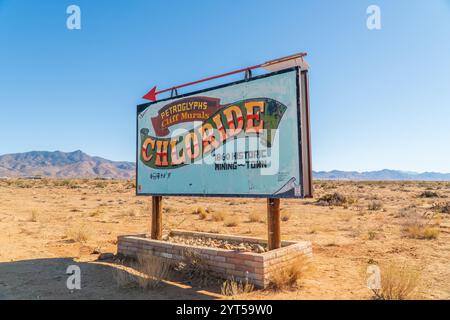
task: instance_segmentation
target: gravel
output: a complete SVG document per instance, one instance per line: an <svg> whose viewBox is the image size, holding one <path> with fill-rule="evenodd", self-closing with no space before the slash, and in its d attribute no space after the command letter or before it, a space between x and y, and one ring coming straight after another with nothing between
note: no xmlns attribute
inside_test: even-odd
<svg viewBox="0 0 450 320"><path fill-rule="evenodd" d="M263 244L257 244L240 242L230 241L223 240L206 237L199 237L177 236L171 236L170 235L163 237L164 241L180 244L198 246L212 248L218 248L245 252L262 253L267 252L267 246Z"/></svg>

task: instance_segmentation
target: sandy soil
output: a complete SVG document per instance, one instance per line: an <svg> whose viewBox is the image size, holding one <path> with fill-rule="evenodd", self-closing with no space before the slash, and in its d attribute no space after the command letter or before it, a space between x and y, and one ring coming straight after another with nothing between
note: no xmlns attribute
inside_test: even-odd
<svg viewBox="0 0 450 320"><path fill-rule="evenodd" d="M119 265L97 261L98 252L115 252L117 235L146 233L150 230L151 198L135 196L133 183L127 181L67 180L0 180L0 299L220 299L220 288L192 286L181 281L165 283L163 288L155 291L144 291L138 288L122 288L117 285L112 272ZM315 183L315 199L282 201L282 212L289 220L282 222L282 234L284 239L312 240L314 253L312 261L313 269L305 278L302 287L294 291L256 291L238 298L247 299L372 299L372 292L366 288L366 269L369 263L392 261L420 271L421 277L417 297L424 299L450 299L450 214L436 213L431 209L434 203L450 202L450 183L424 182L319 182ZM264 221L266 205L265 199L179 198L164 198L164 226L166 230L177 229L266 237L266 225ZM426 222L439 233L435 240L414 239L404 229L414 218ZM76 264L81 267L82 275L82 290L69 291L66 286L66 267ZM341 206L317 206L316 198L337 192L352 198L354 202ZM211 216L218 211L237 222L237 226L227 228L222 221L214 221ZM419 196L425 190L437 192L440 198L423 198ZM200 207L210 211L204 220L192 212ZM249 214L261 214L263 222L250 222ZM382 208L368 209L374 202L381 204Z"/></svg>

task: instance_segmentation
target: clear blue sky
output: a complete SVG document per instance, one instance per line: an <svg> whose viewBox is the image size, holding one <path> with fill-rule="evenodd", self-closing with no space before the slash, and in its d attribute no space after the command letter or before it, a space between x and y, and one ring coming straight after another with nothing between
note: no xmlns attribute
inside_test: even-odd
<svg viewBox="0 0 450 320"><path fill-rule="evenodd" d="M155 84L162 88L247 66L300 51L306 51L311 68L311 88L313 163L315 170L373 170L387 168L407 170L450 172L450 0L414 1L401 0L291 1L232 0L226 1L69 0L65 1L0 0L0 154L40 150L82 151L115 160L135 160L135 105L144 101L139 98ZM382 30L369 31L366 27L366 9L371 3L381 7ZM66 29L66 9L71 3L81 7L82 30Z"/></svg>

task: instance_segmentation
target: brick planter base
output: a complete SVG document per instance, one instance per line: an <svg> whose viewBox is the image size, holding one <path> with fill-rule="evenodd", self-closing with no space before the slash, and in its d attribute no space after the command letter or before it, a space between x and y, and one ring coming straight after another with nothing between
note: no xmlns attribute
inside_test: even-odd
<svg viewBox="0 0 450 320"><path fill-rule="evenodd" d="M145 235L136 235L134 236L122 236L118 237L118 254L128 257L135 258L139 255L152 255L165 258L170 261L177 262L183 261L186 252L194 253L201 257L208 266L210 270L220 277L227 279L233 277L239 280L243 280L247 279L257 287L263 288L268 285L272 275L301 255L312 256L312 247L310 242L306 241L282 241L282 248L261 254L259 253L244 252L215 248L201 247L155 240L145 238ZM184 231L180 230L172 230L171 236L205 237L210 238L238 242L266 244L265 240L258 238L243 237L209 233Z"/></svg>

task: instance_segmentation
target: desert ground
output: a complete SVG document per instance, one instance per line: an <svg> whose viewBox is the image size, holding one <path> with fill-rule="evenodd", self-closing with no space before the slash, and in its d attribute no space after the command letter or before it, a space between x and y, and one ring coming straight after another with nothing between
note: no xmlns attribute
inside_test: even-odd
<svg viewBox="0 0 450 320"><path fill-rule="evenodd" d="M136 197L134 182L128 181L27 179L2 179L0 183L0 299L223 299L219 285L202 286L179 278L165 281L159 290L144 290L138 287L121 286L114 276L114 270L123 267L115 261L99 260L99 253L116 253L117 235L149 233L151 220L151 197ZM241 299L374 299L374 293L367 288L367 267L371 264L393 263L420 275L412 299L450 299L450 182L360 182L316 181L314 185L315 195L313 199L295 200L282 200L282 239L310 240L313 245L313 255L309 272L305 274L298 287L284 290L258 290L233 297ZM224 198L190 198L171 197L163 199L164 211L164 231L178 229L253 236L266 238L267 226L265 221L266 207L265 199ZM66 286L66 268L72 264L81 267L81 290L68 290ZM207 214L197 214L198 208L203 208Z"/></svg>

